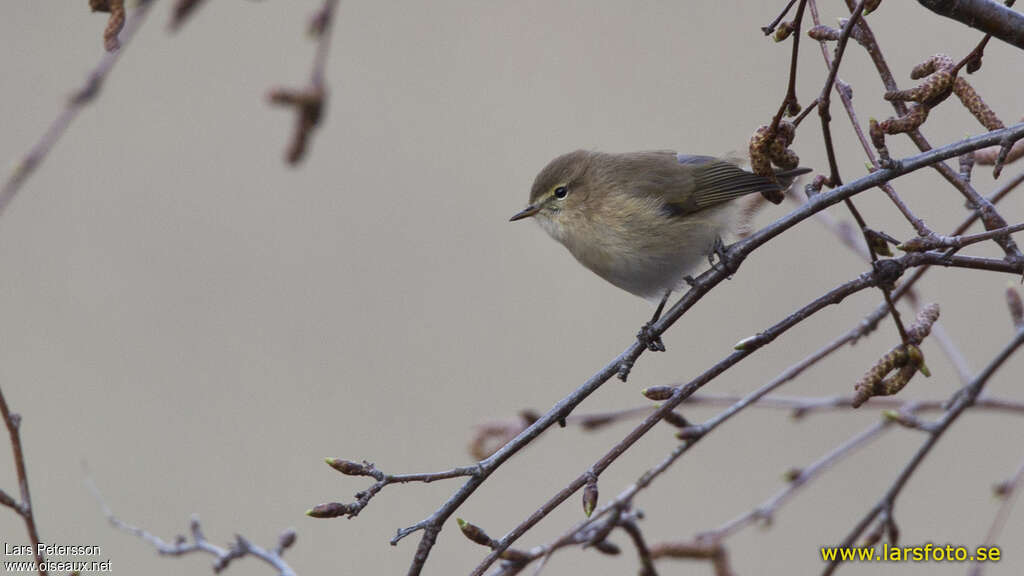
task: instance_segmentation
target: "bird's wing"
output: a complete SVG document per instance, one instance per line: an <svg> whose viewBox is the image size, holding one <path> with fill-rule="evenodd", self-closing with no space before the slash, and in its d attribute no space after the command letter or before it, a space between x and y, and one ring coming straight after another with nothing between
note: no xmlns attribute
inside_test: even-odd
<svg viewBox="0 0 1024 576"><path fill-rule="evenodd" d="M706 156L680 155L676 157L676 170L685 170L689 172L694 192L690 192L689 187L679 187L675 190L670 189L663 192L667 209L675 215L687 215L731 200L748 194L780 190L780 184L768 178L751 173L729 162Z"/></svg>

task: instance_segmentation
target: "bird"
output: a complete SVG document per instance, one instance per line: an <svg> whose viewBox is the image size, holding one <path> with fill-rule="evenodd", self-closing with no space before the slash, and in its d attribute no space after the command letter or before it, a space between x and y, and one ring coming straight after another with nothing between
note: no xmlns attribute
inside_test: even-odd
<svg viewBox="0 0 1024 576"><path fill-rule="evenodd" d="M732 161L709 156L682 154L667 150L614 153L578 149L554 158L537 174L530 191L528 206L511 217L510 222L532 218L554 239L563 245L581 264L614 286L658 304L654 315L637 336L652 350L665 350L660 338L649 332L672 292L693 280L689 275L704 258L722 250L722 235L737 229L739 207L736 199L754 193L776 194L788 189L796 177L811 171L808 167L777 171L773 178L748 172Z"/></svg>

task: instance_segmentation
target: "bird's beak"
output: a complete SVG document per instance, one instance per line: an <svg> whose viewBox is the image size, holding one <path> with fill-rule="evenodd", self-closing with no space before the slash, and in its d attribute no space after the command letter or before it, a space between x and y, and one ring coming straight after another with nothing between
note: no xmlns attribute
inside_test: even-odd
<svg viewBox="0 0 1024 576"><path fill-rule="evenodd" d="M529 217L533 216L539 212L541 208L538 204L533 204L528 206L524 209L511 217L509 221L515 221L523 219Z"/></svg>

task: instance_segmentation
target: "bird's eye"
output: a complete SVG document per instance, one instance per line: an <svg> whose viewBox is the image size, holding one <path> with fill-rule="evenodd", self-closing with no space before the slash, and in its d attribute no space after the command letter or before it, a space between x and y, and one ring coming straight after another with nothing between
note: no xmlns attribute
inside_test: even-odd
<svg viewBox="0 0 1024 576"><path fill-rule="evenodd" d="M565 198L568 193L568 187L564 185L560 185L554 189L553 193L556 198L561 199Z"/></svg>

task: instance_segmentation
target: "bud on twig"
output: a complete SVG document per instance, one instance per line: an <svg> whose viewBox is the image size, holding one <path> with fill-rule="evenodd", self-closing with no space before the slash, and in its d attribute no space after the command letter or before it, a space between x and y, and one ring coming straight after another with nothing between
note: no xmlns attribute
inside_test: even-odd
<svg viewBox="0 0 1024 576"><path fill-rule="evenodd" d="M775 42L782 42L791 35L794 29L793 21L785 21L780 23L775 32L773 38Z"/></svg>
<svg viewBox="0 0 1024 576"><path fill-rule="evenodd" d="M278 545L278 551L280 552L289 548L295 543L297 536L295 529L287 529L280 535Z"/></svg>
<svg viewBox="0 0 1024 576"><path fill-rule="evenodd" d="M476 543L484 546L493 547L493 539L488 536L484 530L477 526L458 517L456 521L462 533L470 540Z"/></svg>
<svg viewBox="0 0 1024 576"><path fill-rule="evenodd" d="M898 244L899 242L886 233L869 229L865 229L865 236L870 248L876 255L889 256L894 256L889 246L889 243Z"/></svg>
<svg viewBox="0 0 1024 576"><path fill-rule="evenodd" d="M355 505L335 502L317 505L306 511L306 515L315 518L332 518L347 515L356 509Z"/></svg>
<svg viewBox="0 0 1024 576"><path fill-rule="evenodd" d="M800 477L804 469L795 467L789 469L785 472L783 476L786 481L791 483L795 481Z"/></svg>
<svg viewBox="0 0 1024 576"><path fill-rule="evenodd" d="M741 351L751 349L753 344L757 343L760 337L759 335L754 335L742 339L735 344L734 343L733 349Z"/></svg>
<svg viewBox="0 0 1024 576"><path fill-rule="evenodd" d="M641 392L646 398L656 401L661 401L669 399L673 394L676 388L669 386L665 386L654 386L643 389Z"/></svg>
<svg viewBox="0 0 1024 576"><path fill-rule="evenodd" d="M345 475L356 476L372 476L373 466L367 463L357 463L352 461L329 457L324 460L331 467Z"/></svg>
<svg viewBox="0 0 1024 576"><path fill-rule="evenodd" d="M1016 328L1020 328L1024 327L1024 304L1019 293L1015 287L1009 286L1006 292L1006 298L1012 322Z"/></svg>
<svg viewBox="0 0 1024 576"><path fill-rule="evenodd" d="M669 424L678 428L685 428L691 425L687 419L679 413L673 411L665 414L663 421Z"/></svg>
<svg viewBox="0 0 1024 576"><path fill-rule="evenodd" d="M587 482L584 487L582 499L583 501L583 509L587 519L591 516L597 505L599 493L598 493L597 478L592 476Z"/></svg>
<svg viewBox="0 0 1024 576"><path fill-rule="evenodd" d="M621 549L617 545L612 542L605 539L593 544L593 548L604 554L609 555L617 555L621 553Z"/></svg>

